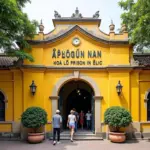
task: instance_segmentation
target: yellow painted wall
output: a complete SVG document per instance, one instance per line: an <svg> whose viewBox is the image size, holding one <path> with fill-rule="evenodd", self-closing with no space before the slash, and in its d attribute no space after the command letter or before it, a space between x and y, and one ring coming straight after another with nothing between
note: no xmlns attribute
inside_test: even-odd
<svg viewBox="0 0 150 150"><path fill-rule="evenodd" d="M32 65L32 67L30 68L11 69L7 71L5 70L0 70L0 90L2 90L7 97L8 101L6 109L6 121L12 121L19 122L20 117L22 113L27 108L31 106L39 106L43 108L47 111L48 115L48 120L51 121L52 119L52 106L51 99L48 97L52 96L53 89L60 79L66 76L73 74L73 71L79 69L66 69L64 70L46 69L46 67L78 67L77 65L73 66L67 66L63 64L58 66L53 65L53 61L57 59L52 59L52 54L54 48L66 51L69 50L67 49L76 51L78 49L84 51L86 54L88 50L93 50L98 51L100 50L102 54L102 58L90 58L91 61L95 60L102 61L102 65L80 66L80 73L90 77L98 86L100 94L103 98L99 107L101 115L100 118L102 123L104 120L104 113L107 108L111 106L122 106L128 109L131 113L133 118L133 122L143 122L147 121L147 117L145 104L144 99L146 91L150 89L150 71L133 70L132 68L128 69L120 68L115 68L115 66L130 66L129 60L132 55L131 51L133 51L129 45L109 45L98 42L81 33L80 31L76 30L62 39L50 44L46 44L32 45L32 49L29 53L33 55L35 60L34 62L24 61L24 65ZM33 79L37 87L35 95L31 95L29 86L31 85ZM119 97L116 91L116 86L120 80L123 87L121 95ZM72 45L72 39L77 36L81 41L80 46L76 47ZM0 123L0 132L4 131L4 127L7 131L11 130L10 125ZM126 35L115 35L111 37L117 39L123 39ZM57 25L60 27L54 30L54 35L61 31L61 25ZM141 125L141 130L143 130L150 127L149 124ZM101 69L89 69L85 70L81 67L98 67ZM51 34L43 35L41 33L39 37L37 36L36 38L42 39L42 36L47 38ZM53 127L49 124L46 125L46 130L50 131ZM94 25L93 24L89 24L84 27L92 29ZM82 60L88 61L87 54ZM68 59L62 59L59 58L56 60L65 61ZM103 131L107 131L106 126L103 126ZM45 68L35 68L38 66L45 66ZM110 64L114 66L114 68L109 69ZM70 61L79 59L69 59ZM64 23L62 29L65 29ZM109 35L104 36L110 38Z"/></svg>
<svg viewBox="0 0 150 150"><path fill-rule="evenodd" d="M140 107L140 105L139 101L140 103L139 96L139 92L140 94L139 87L139 75L138 71L136 72L137 71L131 73L131 114L134 121L140 121L140 115L139 117L140 109L139 111Z"/></svg>
<svg viewBox="0 0 150 150"><path fill-rule="evenodd" d="M14 121L16 122L20 122L20 118L23 111L23 92L22 77L22 71L18 70L13 70L14 82L14 88L13 86L14 90Z"/></svg>
<svg viewBox="0 0 150 150"><path fill-rule="evenodd" d="M8 123L4 124L0 124L0 132L12 132L12 124Z"/></svg>
<svg viewBox="0 0 150 150"><path fill-rule="evenodd" d="M109 74L109 99L108 104L109 108L111 106L122 106L128 109L129 111L130 109L130 88L129 90L130 84L130 79L129 72L127 71L123 71L119 70L121 71L111 71ZM116 91L116 84L117 86L119 79L120 81L123 86L121 95L119 97Z"/></svg>
<svg viewBox="0 0 150 150"><path fill-rule="evenodd" d="M129 52L129 47L121 46L120 47L116 46L112 46L111 48L110 46L110 65L129 65L129 56L130 50Z"/></svg>

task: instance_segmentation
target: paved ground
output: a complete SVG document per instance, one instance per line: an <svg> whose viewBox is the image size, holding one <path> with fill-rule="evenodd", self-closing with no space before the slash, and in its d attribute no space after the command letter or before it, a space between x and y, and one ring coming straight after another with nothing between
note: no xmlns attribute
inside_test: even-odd
<svg viewBox="0 0 150 150"><path fill-rule="evenodd" d="M106 140L102 141L76 141L72 143L69 141L62 141L61 143L54 146L52 145L52 141L47 140L42 143L38 144L29 144L25 142L15 141L0 141L0 150L118 150L150 150L150 141L146 140L140 141L131 141L124 143L120 144L112 143Z"/></svg>

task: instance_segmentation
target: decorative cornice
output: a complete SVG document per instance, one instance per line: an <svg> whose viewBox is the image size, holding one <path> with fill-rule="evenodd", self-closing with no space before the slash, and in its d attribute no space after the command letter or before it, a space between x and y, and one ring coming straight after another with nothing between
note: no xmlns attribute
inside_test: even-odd
<svg viewBox="0 0 150 150"><path fill-rule="evenodd" d="M61 18L61 15L56 11L54 11L54 16L57 20L57 18Z"/></svg>
<svg viewBox="0 0 150 150"><path fill-rule="evenodd" d="M58 100L59 98L59 96L50 96L49 99L54 100Z"/></svg>
<svg viewBox="0 0 150 150"><path fill-rule="evenodd" d="M103 98L103 96L94 96L93 98L96 100L102 100Z"/></svg>
<svg viewBox="0 0 150 150"><path fill-rule="evenodd" d="M97 11L93 16L93 18L99 18L99 11Z"/></svg>
<svg viewBox="0 0 150 150"><path fill-rule="evenodd" d="M77 6L76 9L74 13L73 13L71 17L61 17L61 15L56 11L54 11L54 15L55 19L58 19L63 20L67 18L68 22L69 20L72 21L72 19L86 19L87 17L83 17L81 13L79 11ZM99 11L95 11L97 12L92 16L94 17L88 17L89 19L93 20L99 18Z"/></svg>
<svg viewBox="0 0 150 150"><path fill-rule="evenodd" d="M117 65L103 66L97 67L93 66L91 67L87 66L83 67L84 66L80 67L77 66L73 67L67 67L63 66L59 67L57 66L53 66L37 65L23 65L19 67L17 66L8 66L4 68L0 68L0 70L3 70L8 71L14 69L19 69L24 70L33 69L37 70L38 68L38 71L56 70L77 70L75 69L80 70L100 70L104 71L103 70L107 71L112 70L135 70L139 69L144 70L150 70L150 67L143 66L139 66L123 65Z"/></svg>
<svg viewBox="0 0 150 150"><path fill-rule="evenodd" d="M71 18L83 18L81 13L79 13L78 6L75 11L76 12L72 14Z"/></svg>
<svg viewBox="0 0 150 150"><path fill-rule="evenodd" d="M125 44L125 45L129 44L129 41L127 40L119 40L121 41L117 40L119 41L114 40L110 40L104 39L100 37L97 37L93 35L89 32L86 30L85 30L79 26L77 25L75 26L69 30L67 31L63 34L57 37L54 37L53 39L37 40L28 40L29 43L37 45L35 44L50 43L56 42L56 41L61 39L67 36L68 35L70 35L73 31L77 30L93 39L94 40L98 42L101 42L105 44Z"/></svg>

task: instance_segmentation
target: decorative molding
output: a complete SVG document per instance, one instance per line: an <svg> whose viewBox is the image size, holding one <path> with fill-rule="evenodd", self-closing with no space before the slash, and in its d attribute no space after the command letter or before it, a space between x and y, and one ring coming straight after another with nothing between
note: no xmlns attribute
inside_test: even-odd
<svg viewBox="0 0 150 150"><path fill-rule="evenodd" d="M76 73L75 73L79 80L84 81L90 85L94 92L95 96L101 96L99 88L96 82L90 77L86 75L78 73L80 72L76 70ZM58 96L58 93L60 89L64 84L64 83L68 82L72 80L76 80L75 79L74 73L72 74L68 74L68 75L61 78L59 80L55 85L52 92L52 97Z"/></svg>
<svg viewBox="0 0 150 150"><path fill-rule="evenodd" d="M81 13L79 13L78 6L75 11L76 12L72 14L71 18L83 18Z"/></svg>
<svg viewBox="0 0 150 150"><path fill-rule="evenodd" d="M139 61L136 60L135 62L134 58L130 58L130 65L133 66L139 66Z"/></svg>
<svg viewBox="0 0 150 150"><path fill-rule="evenodd" d="M41 18L41 22L39 26L39 30L42 34L44 30L44 26L42 22L42 20ZM23 60L22 59L22 61L23 61Z"/></svg>
<svg viewBox="0 0 150 150"><path fill-rule="evenodd" d="M95 11L97 12L93 15L93 18L97 18L95 19L99 18L99 11Z"/></svg>
<svg viewBox="0 0 150 150"><path fill-rule="evenodd" d="M109 27L110 31L110 32L114 32L115 26L113 22L113 20L111 20L111 23Z"/></svg>
<svg viewBox="0 0 150 150"><path fill-rule="evenodd" d="M11 121L0 121L0 124L13 124L15 122Z"/></svg>
<svg viewBox="0 0 150 150"><path fill-rule="evenodd" d="M78 79L80 76L80 72L78 71L73 71L73 73L74 77Z"/></svg>
<svg viewBox="0 0 150 150"><path fill-rule="evenodd" d="M69 30L68 29L65 33L51 39L45 40L28 40L28 42L34 45L35 43L35 45L41 43L52 43L58 41L56 40L61 40L61 38L63 38L69 35L74 31L76 30L89 37L95 41L104 43L105 44L111 45L116 44L129 45L129 43L128 39L124 40L113 40L103 39L102 37L98 37L89 32L82 28L77 25L74 26L74 27Z"/></svg>
<svg viewBox="0 0 150 150"><path fill-rule="evenodd" d="M127 26L124 24L122 24L121 29L122 32L127 32Z"/></svg>
<svg viewBox="0 0 150 150"><path fill-rule="evenodd" d="M59 98L59 96L50 96L49 98L52 100L58 100Z"/></svg>
<svg viewBox="0 0 150 150"><path fill-rule="evenodd" d="M144 99L144 102L147 103L147 101L150 99Z"/></svg>
<svg viewBox="0 0 150 150"><path fill-rule="evenodd" d="M147 102L149 101L148 96L150 92L150 89L148 89L145 93L144 101L145 105L146 110L147 108Z"/></svg>
<svg viewBox="0 0 150 150"><path fill-rule="evenodd" d="M3 100L5 104L8 103L8 98L3 90L0 89L0 91L3 95L4 96L4 100ZM7 108L6 105L5 107Z"/></svg>
<svg viewBox="0 0 150 150"><path fill-rule="evenodd" d="M102 100L103 98L103 96L94 96L93 98L96 100Z"/></svg>
<svg viewBox="0 0 150 150"><path fill-rule="evenodd" d="M57 18L61 18L61 15L56 11L54 11L54 16L57 20Z"/></svg>
<svg viewBox="0 0 150 150"><path fill-rule="evenodd" d="M150 89L148 89L145 93L144 102L146 102L150 99L148 99L149 92L150 94Z"/></svg>
<svg viewBox="0 0 150 150"><path fill-rule="evenodd" d="M150 121L142 121L144 122L140 122L140 124L150 124Z"/></svg>

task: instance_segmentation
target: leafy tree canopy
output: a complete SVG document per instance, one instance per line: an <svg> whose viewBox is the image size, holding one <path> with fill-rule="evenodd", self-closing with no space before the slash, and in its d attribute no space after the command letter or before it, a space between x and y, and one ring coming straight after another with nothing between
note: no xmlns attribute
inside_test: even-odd
<svg viewBox="0 0 150 150"><path fill-rule="evenodd" d="M119 2L119 6L124 10L124 12L121 16L122 20L122 23L127 25L129 34L130 42L135 44L137 51L141 51L146 48L146 49L148 48L149 50L150 46L150 0L122 0Z"/></svg>
<svg viewBox="0 0 150 150"><path fill-rule="evenodd" d="M27 53L22 50L25 49L30 49L30 47L26 40L23 38L26 37L33 38L33 36L36 32L36 28L38 24L36 21L30 21L26 13L23 13L22 9L28 1L29 2L31 1L29 0L0 0L0 49L3 50L4 50L4 52L12 56L16 56L22 59L27 59L31 61L33 61L33 57ZM17 47L16 45L17 42Z"/></svg>

